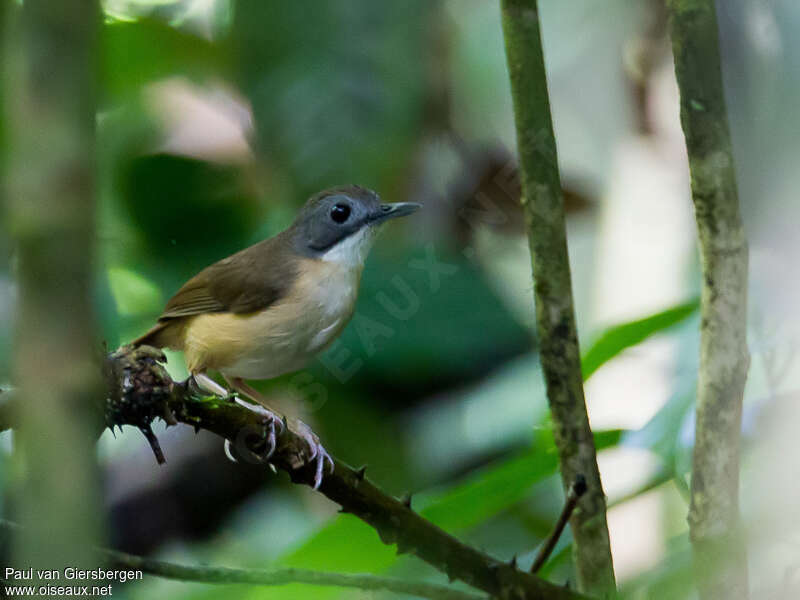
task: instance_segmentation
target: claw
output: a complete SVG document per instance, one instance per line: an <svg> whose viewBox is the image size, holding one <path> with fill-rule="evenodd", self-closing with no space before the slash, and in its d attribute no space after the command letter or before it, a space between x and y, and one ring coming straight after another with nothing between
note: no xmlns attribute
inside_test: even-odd
<svg viewBox="0 0 800 600"><path fill-rule="evenodd" d="M318 490L321 485L323 479L323 475L326 459L330 464L332 474L333 472L334 464L332 458L322 446L318 444L317 452L316 466L313 489Z"/></svg>
<svg viewBox="0 0 800 600"><path fill-rule="evenodd" d="M253 455L258 456L258 461L263 463L268 461L273 455L277 448L277 437L283 432L282 423L279 417L270 411L263 411L267 414L264 414L261 422L264 429L264 439L267 446L267 452L263 455Z"/></svg>
<svg viewBox="0 0 800 600"><path fill-rule="evenodd" d="M249 426L242 429L237 436L235 442L226 439L224 447L227 458L233 462L238 462L230 449L235 446L240 456L249 462L259 464L268 463L277 448L277 439L282 431L281 419L272 412L261 409L257 411L261 418L261 428L256 428ZM266 446L266 452L261 454L252 450L247 440L255 435L263 439Z"/></svg>
<svg viewBox="0 0 800 600"><path fill-rule="evenodd" d="M316 461L316 465L313 490L317 490L321 485L325 468L326 460L329 464L331 474L334 470L334 463L332 458L321 444L318 437L305 423L299 420L297 424L299 430L297 433L306 441L310 452L308 460L309 463Z"/></svg>
<svg viewBox="0 0 800 600"><path fill-rule="evenodd" d="M275 451L277 446L277 438L275 425L277 420L273 414L273 418L265 417L262 422L267 433L266 438L266 442L269 448L265 458L267 460L271 458Z"/></svg>
<svg viewBox="0 0 800 600"><path fill-rule="evenodd" d="M230 461L234 463L238 463L238 461L235 457L231 451L231 443L229 439L225 439L224 444L224 451L226 456Z"/></svg>

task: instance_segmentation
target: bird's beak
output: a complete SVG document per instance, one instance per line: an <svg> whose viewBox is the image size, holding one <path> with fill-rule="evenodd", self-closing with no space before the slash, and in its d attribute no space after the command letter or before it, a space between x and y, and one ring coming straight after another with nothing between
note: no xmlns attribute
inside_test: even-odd
<svg viewBox="0 0 800 600"><path fill-rule="evenodd" d="M411 202L397 202L399 203L381 204L376 212L372 216L370 220L370 224L377 224L387 220L412 214L422 207L422 204Z"/></svg>

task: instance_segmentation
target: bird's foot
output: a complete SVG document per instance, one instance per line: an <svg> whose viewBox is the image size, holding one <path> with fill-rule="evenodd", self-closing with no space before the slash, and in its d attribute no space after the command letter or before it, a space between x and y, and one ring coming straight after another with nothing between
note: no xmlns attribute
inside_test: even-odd
<svg viewBox="0 0 800 600"><path fill-rule="evenodd" d="M326 461L329 466L330 472L334 473L334 463L333 459L320 442L319 438L308 425L298 419L287 420L260 404L253 404L240 398L235 398L236 403L262 416L263 433L266 446L266 452L263 456L255 453L248 447L241 448L237 440L236 444L238 452L252 455L258 462L267 463L277 448L277 436L282 434L287 428L303 439L308 447L307 463L315 463L315 473L313 489L318 489L322 482ZM230 450L231 442L226 440L225 449L228 458L236 462Z"/></svg>
<svg viewBox="0 0 800 600"><path fill-rule="evenodd" d="M234 396L233 401L242 406L261 416L261 425L259 433L265 446L265 452L261 454L253 450L248 443L254 433L253 431L242 430L234 443L239 454L247 456L257 463L268 463L277 448L277 437L285 431L287 426L284 418L263 406L252 404ZM230 450L231 440L225 440L225 454L232 462L237 462Z"/></svg>
<svg viewBox="0 0 800 600"><path fill-rule="evenodd" d="M334 473L334 461L322 445L319 438L311 429L308 425L298 419L294 419L289 428L304 439L309 449L308 463L316 462L316 466L313 489L317 490L321 485L326 462L330 465L330 473Z"/></svg>
<svg viewBox="0 0 800 600"><path fill-rule="evenodd" d="M268 461L275 452L277 445L277 436L283 433L286 429L286 425L283 418L269 410L263 409L262 427L264 428L264 440L267 448L267 452L264 456L264 460Z"/></svg>

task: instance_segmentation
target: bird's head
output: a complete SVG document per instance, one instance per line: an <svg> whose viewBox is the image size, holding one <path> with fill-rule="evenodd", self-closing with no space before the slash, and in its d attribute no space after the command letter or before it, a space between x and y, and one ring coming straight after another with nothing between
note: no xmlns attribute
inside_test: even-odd
<svg viewBox="0 0 800 600"><path fill-rule="evenodd" d="M305 255L329 261L339 262L349 266L361 266L365 260L380 225L390 219L411 214L421 207L419 203L406 202L383 204L375 191L351 185L325 190L311 197L306 203L290 229L295 250Z"/></svg>

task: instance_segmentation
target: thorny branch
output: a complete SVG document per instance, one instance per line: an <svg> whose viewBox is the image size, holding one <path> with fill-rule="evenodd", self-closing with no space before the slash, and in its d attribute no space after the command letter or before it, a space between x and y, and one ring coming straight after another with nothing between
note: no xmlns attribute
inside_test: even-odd
<svg viewBox="0 0 800 600"><path fill-rule="evenodd" d="M541 548L534 560L530 569L530 573L537 573L542 567L550 556L562 534L573 512L577 506L578 500L586 491L586 482L584 476L578 475L567 493L566 500L555 526L547 538L542 544Z"/></svg>
<svg viewBox="0 0 800 600"><path fill-rule="evenodd" d="M354 469L334 459L333 471L325 474L318 491L341 506L341 512L353 514L376 530L382 542L396 545L399 554L413 554L447 575L450 580L459 580L500 599L581 600L585 596L519 570L516 565L502 562L463 543L414 512L408 499L399 499L386 495L366 478L364 468ZM177 422L213 432L230 441L238 451L259 456L266 454L266 428L263 416L227 399L212 397L197 397L190 386L172 380L160 363L165 359L159 350L143 346L138 348L123 347L108 356L105 372L110 392L106 409L106 421L109 427L133 425L147 432L154 418L163 418L168 422ZM308 448L303 438L286 429L277 435L275 449L268 460L276 469L286 472L294 483L314 486L316 471L314 464L307 464ZM14 423L5 402L0 408L0 429L6 429Z"/></svg>

